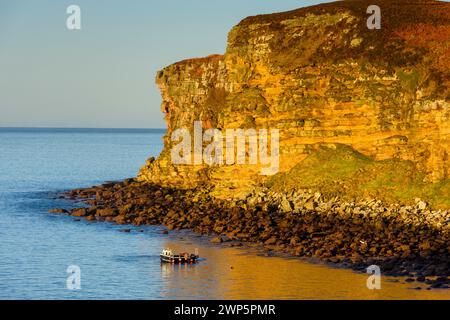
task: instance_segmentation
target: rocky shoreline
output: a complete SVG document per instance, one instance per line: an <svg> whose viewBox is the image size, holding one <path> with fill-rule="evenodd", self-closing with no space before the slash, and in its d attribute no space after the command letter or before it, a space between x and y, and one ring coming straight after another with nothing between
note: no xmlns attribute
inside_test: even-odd
<svg viewBox="0 0 450 320"><path fill-rule="evenodd" d="M369 265L378 265L383 275L406 276L406 282L420 281L432 288L450 288L450 210L431 210L426 203L418 199L414 206L387 205L373 199L356 202L344 202L337 199L324 199L320 193L308 191L285 194L273 192L263 187L257 188L244 200L224 200L213 198L205 186L184 190L164 187L128 179L121 182L115 182L89 188L72 190L60 196L75 201L82 201L88 206L69 210L57 209L50 211L65 213L92 221L107 221L119 224L148 225L165 225L169 230L180 229L190 229L197 233L213 236L211 241L216 243L229 242L235 243L250 242L263 246L268 252L277 252L300 257L316 258L336 266L341 266L364 272Z"/></svg>

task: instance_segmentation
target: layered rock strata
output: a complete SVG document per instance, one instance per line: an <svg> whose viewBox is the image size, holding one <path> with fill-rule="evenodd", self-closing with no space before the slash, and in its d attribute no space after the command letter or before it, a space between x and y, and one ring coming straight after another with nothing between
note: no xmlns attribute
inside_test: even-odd
<svg viewBox="0 0 450 320"><path fill-rule="evenodd" d="M167 124L164 150L156 160L150 159L139 173L138 180L168 185L191 187L203 183L212 183L218 190L231 189L247 190L265 179L260 173L260 167L252 165L176 165L171 162L170 152L174 145L171 137L174 130L181 128L192 130L194 121L202 121L204 128L232 129L237 128L275 128L280 130L280 172L286 172L302 160L320 144L346 144L358 151L377 160L393 158L412 161L417 169L426 173L424 181L435 182L450 178L449 156L450 148L450 3L434 1L378 1L382 14L382 26L380 30L368 30L366 23L369 16L366 12L369 1L340 1L277 14L263 15L246 18L229 32L226 54L182 61L169 66L157 73L156 81L162 93L162 108Z"/></svg>

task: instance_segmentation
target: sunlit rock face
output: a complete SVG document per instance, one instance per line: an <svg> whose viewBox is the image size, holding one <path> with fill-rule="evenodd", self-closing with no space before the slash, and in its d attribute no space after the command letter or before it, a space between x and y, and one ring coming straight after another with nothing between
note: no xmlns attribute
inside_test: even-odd
<svg viewBox="0 0 450 320"><path fill-rule="evenodd" d="M175 165L171 162L170 151L173 145L170 134L179 127L192 130L194 121L200 120L205 128L277 128L280 134L280 172L287 171L303 159L320 144L345 144L377 160L393 158L412 161L420 171L426 172L426 181L434 182L450 177L449 153L450 149L450 3L434 1L377 1L381 11L381 30L369 30L367 25L369 1L344 1L299 9L289 12L249 17L243 20L229 32L226 54L182 61L169 66L157 73L156 81L162 93L162 107L167 123L164 149L157 161L148 161L139 174L139 180L182 186L193 186L201 182L212 182L216 189L237 187L240 191L264 180L260 174L258 165L209 166L205 165Z"/></svg>

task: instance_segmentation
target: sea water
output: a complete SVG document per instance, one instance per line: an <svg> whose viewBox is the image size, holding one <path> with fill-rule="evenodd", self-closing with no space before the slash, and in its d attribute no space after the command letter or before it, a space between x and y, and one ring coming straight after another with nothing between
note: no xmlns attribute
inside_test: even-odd
<svg viewBox="0 0 450 320"><path fill-rule="evenodd" d="M368 275L312 263L295 258L265 257L258 248L234 248L212 245L207 239L186 231L173 231L163 235L164 226L131 227L80 220L66 215L49 213L49 209L73 206L70 202L56 197L57 192L135 176L148 157L157 156L162 149L163 130L81 129L18 129L0 128L0 299L354 299L450 299L450 290L413 290L421 284L413 283L404 284L404 279L382 278L382 290L369 290L366 284ZM160 264L159 253L165 246L177 251L198 251L202 259L198 264L181 266ZM67 272L72 265L79 268L80 289L68 285L68 278L74 275ZM131 228L131 233L119 232L125 228Z"/></svg>

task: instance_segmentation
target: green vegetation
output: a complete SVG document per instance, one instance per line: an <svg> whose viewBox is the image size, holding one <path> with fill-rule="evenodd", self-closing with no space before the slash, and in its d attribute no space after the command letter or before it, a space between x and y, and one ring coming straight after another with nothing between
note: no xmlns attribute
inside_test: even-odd
<svg viewBox="0 0 450 320"><path fill-rule="evenodd" d="M414 92L417 90L420 76L418 72L414 70L410 73L403 72L402 70L398 70L397 73L398 76L405 88L409 90L410 92Z"/></svg>
<svg viewBox="0 0 450 320"><path fill-rule="evenodd" d="M417 170L412 162L396 159L376 161L360 153L345 145L337 145L336 148L320 146L305 159L286 173L280 173L270 178L267 183L273 190L282 191L309 189L322 192L324 196L329 198L338 196L342 199L349 200L365 198L376 198L388 202L394 202L404 204L413 204L416 197L428 202L434 208L450 208L450 178L437 183L424 183L425 174Z"/></svg>

